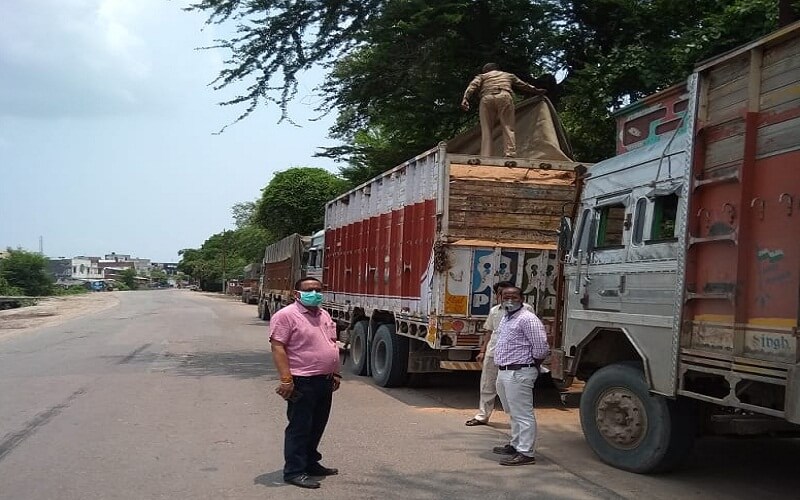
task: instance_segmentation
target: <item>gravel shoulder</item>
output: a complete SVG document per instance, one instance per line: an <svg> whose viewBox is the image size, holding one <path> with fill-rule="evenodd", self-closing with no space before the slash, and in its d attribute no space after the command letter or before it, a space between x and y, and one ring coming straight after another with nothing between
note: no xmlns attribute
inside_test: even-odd
<svg viewBox="0 0 800 500"><path fill-rule="evenodd" d="M61 297L53 297L41 300L37 305L15 309L0 311L0 340L5 338L36 329L58 325L74 318L108 309L119 304L119 294L125 292L99 292Z"/></svg>

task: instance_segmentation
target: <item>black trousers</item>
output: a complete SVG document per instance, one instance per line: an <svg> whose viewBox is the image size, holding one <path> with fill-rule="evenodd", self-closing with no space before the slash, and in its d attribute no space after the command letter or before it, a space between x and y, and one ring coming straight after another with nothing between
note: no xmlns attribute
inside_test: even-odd
<svg viewBox="0 0 800 500"><path fill-rule="evenodd" d="M284 452L285 464L283 474L285 479L296 477L321 460L322 456L318 451L318 447L328 421L331 408L333 387L333 381L327 374L307 377L294 377L294 389L303 395L295 401L289 401L287 410L288 424L285 430Z"/></svg>

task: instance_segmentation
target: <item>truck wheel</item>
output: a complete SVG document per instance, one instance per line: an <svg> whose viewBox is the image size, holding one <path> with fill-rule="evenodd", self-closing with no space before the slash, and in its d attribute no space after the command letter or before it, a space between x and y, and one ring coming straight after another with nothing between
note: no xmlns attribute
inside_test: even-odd
<svg viewBox="0 0 800 500"><path fill-rule="evenodd" d="M691 448L694 436L692 415L676 403L661 396L651 395L641 369L626 363L611 364L599 370L588 379L580 403L580 417L582 429L587 442L597 456L604 462L615 467L637 473L661 472L678 465Z"/></svg>
<svg viewBox="0 0 800 500"><path fill-rule="evenodd" d="M259 316L262 320L266 321L270 320L271 317L270 312L268 306L266 302L260 299L259 304Z"/></svg>
<svg viewBox="0 0 800 500"><path fill-rule="evenodd" d="M349 351L352 361L351 370L353 374L360 376L364 376L368 374L368 355L369 350L368 339L368 321L361 320L357 322L353 325L352 330Z"/></svg>
<svg viewBox="0 0 800 500"><path fill-rule="evenodd" d="M401 385L405 382L407 374L409 349L408 338L395 335L395 326L390 324L383 324L378 327L372 342L371 357L371 364L372 376L376 383L383 387L395 387Z"/></svg>

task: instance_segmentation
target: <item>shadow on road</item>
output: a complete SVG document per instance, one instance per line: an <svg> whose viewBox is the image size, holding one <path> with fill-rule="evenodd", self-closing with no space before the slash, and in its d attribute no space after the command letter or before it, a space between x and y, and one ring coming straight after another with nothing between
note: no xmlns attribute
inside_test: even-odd
<svg viewBox="0 0 800 500"><path fill-rule="evenodd" d="M273 366L269 353L263 352L240 351L232 352L200 352L174 355L180 361L173 371L179 375L194 377L217 376L229 376L241 379L249 379L261 377L267 377L276 378L277 372Z"/></svg>

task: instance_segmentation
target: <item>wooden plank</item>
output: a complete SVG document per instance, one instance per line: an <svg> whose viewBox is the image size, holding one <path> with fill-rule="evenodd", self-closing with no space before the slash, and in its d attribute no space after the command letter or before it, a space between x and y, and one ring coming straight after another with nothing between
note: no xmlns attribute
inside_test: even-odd
<svg viewBox="0 0 800 500"><path fill-rule="evenodd" d="M532 215L538 214L547 215L561 215L564 206L562 201L558 200L546 200L512 199L492 197L481 197L451 196L450 203L450 211L470 211L514 213L526 213Z"/></svg>
<svg viewBox="0 0 800 500"><path fill-rule="evenodd" d="M493 196L498 198L503 197L517 199L556 200L571 201L574 197L574 188L570 187L540 187L536 186L532 187L528 185L520 186L515 186L502 183L472 182L465 182L455 181L450 184L450 196L486 196L488 192Z"/></svg>
<svg viewBox="0 0 800 500"><path fill-rule="evenodd" d="M750 64L750 68L748 78L748 111L753 112L758 112L760 103L759 98L761 91L761 73L762 57L763 55L761 47L753 49L751 53Z"/></svg>
<svg viewBox="0 0 800 500"><path fill-rule="evenodd" d="M743 134L733 136L714 142L708 143L706 147L706 152L704 165L704 169L708 169L723 164L735 162L742 159L743 151Z"/></svg>
<svg viewBox="0 0 800 500"><path fill-rule="evenodd" d="M762 68L762 92L767 92L796 82L800 80L800 54L797 54L784 60L779 63L767 68Z"/></svg>
<svg viewBox="0 0 800 500"><path fill-rule="evenodd" d="M750 63L749 54L744 54L708 71L706 78L709 84L709 93L715 89L744 76L748 71Z"/></svg>
<svg viewBox="0 0 800 500"><path fill-rule="evenodd" d="M764 49L763 66L765 69L772 66L781 65L785 60L794 56L795 55L800 54L800 37L797 36L786 41Z"/></svg>
<svg viewBox="0 0 800 500"><path fill-rule="evenodd" d="M713 120L715 112L723 111L729 108L741 109L745 108L748 97L748 89L743 78L740 83L734 91L724 95L715 96L709 95L708 107L710 116Z"/></svg>
<svg viewBox="0 0 800 500"><path fill-rule="evenodd" d="M496 241L501 243L505 241L511 242L544 243L556 243L558 235L556 231L531 230L527 230L503 228L484 228L478 231L467 227L452 228L448 236L454 239L475 239L479 236L483 240L489 240Z"/></svg>
<svg viewBox="0 0 800 500"><path fill-rule="evenodd" d="M800 98L800 84L796 83L795 84L782 87L772 91L763 93L760 98L760 105L762 111L770 109Z"/></svg>
<svg viewBox="0 0 800 500"><path fill-rule="evenodd" d="M545 230L557 230L560 222L560 217L556 216L543 216L533 217L526 214L493 213L469 212L454 212L450 211L450 227L453 228L460 225L465 225L475 229L486 228L505 228Z"/></svg>
<svg viewBox="0 0 800 500"><path fill-rule="evenodd" d="M757 141L756 157L760 159L769 156L794 150L800 149L800 121L800 117L799 117L763 127L759 130Z"/></svg>

